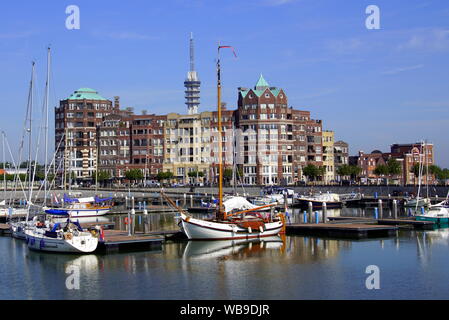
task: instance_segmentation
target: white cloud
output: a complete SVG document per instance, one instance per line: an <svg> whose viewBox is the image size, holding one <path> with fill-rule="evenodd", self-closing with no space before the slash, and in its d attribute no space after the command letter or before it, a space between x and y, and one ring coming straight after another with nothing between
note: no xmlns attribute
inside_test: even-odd
<svg viewBox="0 0 449 320"><path fill-rule="evenodd" d="M129 32L123 31L125 32L111 32L107 33L101 32L94 32L93 34L94 36L105 37L111 38L117 40L155 40L159 39L159 37L141 33Z"/></svg>
<svg viewBox="0 0 449 320"><path fill-rule="evenodd" d="M413 70L420 69L424 67L424 65L420 64L422 65L418 65L403 67L397 68L389 70L382 72L382 74L387 75L393 75L404 72Z"/></svg>
<svg viewBox="0 0 449 320"><path fill-rule="evenodd" d="M401 50L409 50L411 49L429 51L444 51L449 50L449 29L435 28L426 28L422 29L414 30L407 41L401 44L397 47Z"/></svg>

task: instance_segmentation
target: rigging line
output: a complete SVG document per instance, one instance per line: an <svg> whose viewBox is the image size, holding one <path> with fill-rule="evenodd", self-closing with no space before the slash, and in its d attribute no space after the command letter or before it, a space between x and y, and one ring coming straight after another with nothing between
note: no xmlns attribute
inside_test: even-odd
<svg viewBox="0 0 449 320"><path fill-rule="evenodd" d="M56 162L56 156L59 150L63 140L64 136L64 134L63 134L58 144L58 146L53 156L52 160L50 164L47 168L46 173L47 171L47 176L48 178L48 174L54 162ZM41 185L36 193L36 198L39 196L43 186L46 182L45 180L43 185L42 183ZM55 179L56 175L53 178L52 183L49 185L52 185ZM62 162L60 162L59 166L58 164L58 170L60 167Z"/></svg>
<svg viewBox="0 0 449 320"><path fill-rule="evenodd" d="M8 140L5 134L5 139L6 143L10 156L12 160L13 165L16 167L16 164L12 153L11 150ZM26 199L26 194L25 189L20 179L18 179L23 192ZM11 195L11 197L9 203L11 203L13 195L15 194L16 190L15 188L14 191ZM16 172L15 176L17 177L18 176L17 169Z"/></svg>

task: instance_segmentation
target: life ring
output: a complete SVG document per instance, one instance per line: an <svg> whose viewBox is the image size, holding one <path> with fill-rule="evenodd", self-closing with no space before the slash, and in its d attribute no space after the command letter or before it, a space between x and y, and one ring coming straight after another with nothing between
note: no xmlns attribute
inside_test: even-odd
<svg viewBox="0 0 449 320"><path fill-rule="evenodd" d="M125 217L124 220L124 222L127 226L127 224L132 223L132 218Z"/></svg>

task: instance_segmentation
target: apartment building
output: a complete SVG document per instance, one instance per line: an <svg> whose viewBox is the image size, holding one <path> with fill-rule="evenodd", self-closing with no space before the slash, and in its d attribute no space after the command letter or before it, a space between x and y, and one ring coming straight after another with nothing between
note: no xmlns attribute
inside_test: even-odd
<svg viewBox="0 0 449 320"><path fill-rule="evenodd" d="M95 90L88 88L81 88L77 90L66 99L60 101L60 106L55 108L55 145L57 150L56 161L59 172L69 174L78 181L83 180L90 180L92 176L97 168L97 127L102 121L104 117L114 112L118 108L118 104L113 106L112 101L104 98Z"/></svg>
<svg viewBox="0 0 449 320"><path fill-rule="evenodd" d="M324 183L329 184L333 183L335 180L335 168L334 147L335 139L333 131L326 131L328 130L322 132L323 156L323 167L325 171L324 178Z"/></svg>

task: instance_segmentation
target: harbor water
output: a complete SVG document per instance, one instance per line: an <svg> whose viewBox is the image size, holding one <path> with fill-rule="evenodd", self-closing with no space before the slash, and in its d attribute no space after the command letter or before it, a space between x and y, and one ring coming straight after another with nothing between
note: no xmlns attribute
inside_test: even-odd
<svg viewBox="0 0 449 320"><path fill-rule="evenodd" d="M449 229L443 228L429 231L399 230L395 237L358 240L352 240L299 236L273 237L260 241L196 241L166 242L160 250L86 255L54 254L29 251L24 241L4 236L0 238L0 299L276 299L284 300L297 299L446 299L449 295L449 272ZM168 212L134 216L133 222L135 231L174 230L178 228L176 214ZM328 216L373 216L373 209L346 208L329 210ZM114 221L115 228L125 230L124 215L110 215L99 218L99 221ZM369 287L370 265L378 269L378 288ZM291 212L290 219L297 222L302 220L302 211ZM78 286L70 286L73 275L77 276ZM387 209L382 213L386 216L393 214Z"/></svg>

